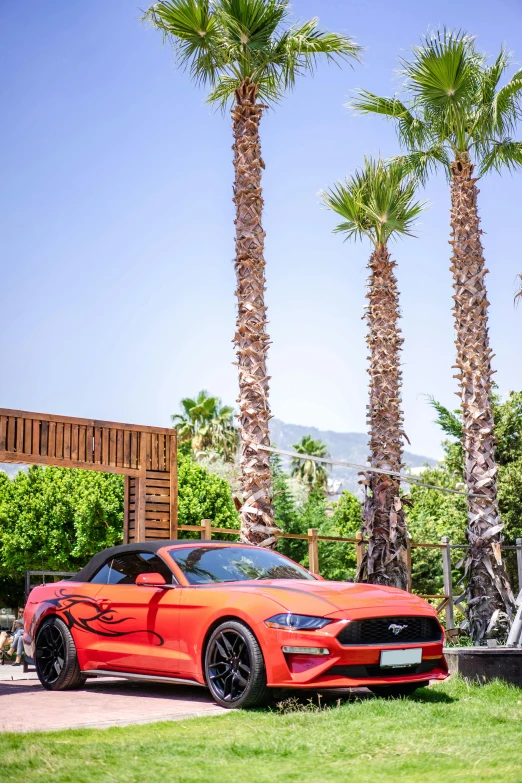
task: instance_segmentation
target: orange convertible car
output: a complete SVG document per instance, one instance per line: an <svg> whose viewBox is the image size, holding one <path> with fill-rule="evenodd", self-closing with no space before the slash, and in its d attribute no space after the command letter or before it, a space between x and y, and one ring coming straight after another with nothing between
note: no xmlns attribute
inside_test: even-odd
<svg viewBox="0 0 522 783"><path fill-rule="evenodd" d="M280 554L254 546L216 541L158 541L114 547L98 554L73 579L33 588L26 607L24 644L27 656L34 661L42 686L54 690L80 687L88 676L113 675L129 678L207 686L218 703L228 708L251 707L266 702L273 688L323 689L365 685L378 694L407 695L431 679L443 680L448 674L442 646L444 633L434 610L423 600L401 590L369 585L325 581Z"/></svg>

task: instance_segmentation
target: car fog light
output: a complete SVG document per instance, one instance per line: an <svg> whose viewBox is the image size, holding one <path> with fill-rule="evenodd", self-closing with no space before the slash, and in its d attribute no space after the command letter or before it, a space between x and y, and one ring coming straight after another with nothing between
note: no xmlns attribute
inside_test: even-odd
<svg viewBox="0 0 522 783"><path fill-rule="evenodd" d="M329 655L329 651L327 648L315 647L303 647L287 646L283 646L281 650L285 653L295 654L316 655L324 656L325 655Z"/></svg>

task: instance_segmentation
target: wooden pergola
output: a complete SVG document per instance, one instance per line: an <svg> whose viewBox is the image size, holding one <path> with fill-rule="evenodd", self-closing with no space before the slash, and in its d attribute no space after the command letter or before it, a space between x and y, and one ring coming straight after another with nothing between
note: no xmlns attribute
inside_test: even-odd
<svg viewBox="0 0 522 783"><path fill-rule="evenodd" d="M60 416L7 409L0 409L0 463L21 463L91 470L125 475L124 525L123 532L125 543L177 538L177 442L175 429L144 426Z"/></svg>

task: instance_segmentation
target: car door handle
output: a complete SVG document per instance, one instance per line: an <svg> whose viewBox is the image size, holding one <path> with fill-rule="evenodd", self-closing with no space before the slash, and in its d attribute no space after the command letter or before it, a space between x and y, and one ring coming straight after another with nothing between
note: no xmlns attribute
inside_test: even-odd
<svg viewBox="0 0 522 783"><path fill-rule="evenodd" d="M97 598L96 600L95 598L95 603L99 606L102 611L106 611L111 608L111 604L112 605L110 600L105 598Z"/></svg>

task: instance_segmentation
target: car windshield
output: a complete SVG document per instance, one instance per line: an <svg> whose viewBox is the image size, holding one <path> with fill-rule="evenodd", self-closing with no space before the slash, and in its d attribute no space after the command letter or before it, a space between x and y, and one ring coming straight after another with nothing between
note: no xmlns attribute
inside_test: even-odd
<svg viewBox="0 0 522 783"><path fill-rule="evenodd" d="M169 551L170 555L183 572L190 584L220 583L250 580L287 579L300 579L315 580L310 573L295 563L269 550L253 547L224 546L208 547L199 546L191 548L176 548Z"/></svg>

